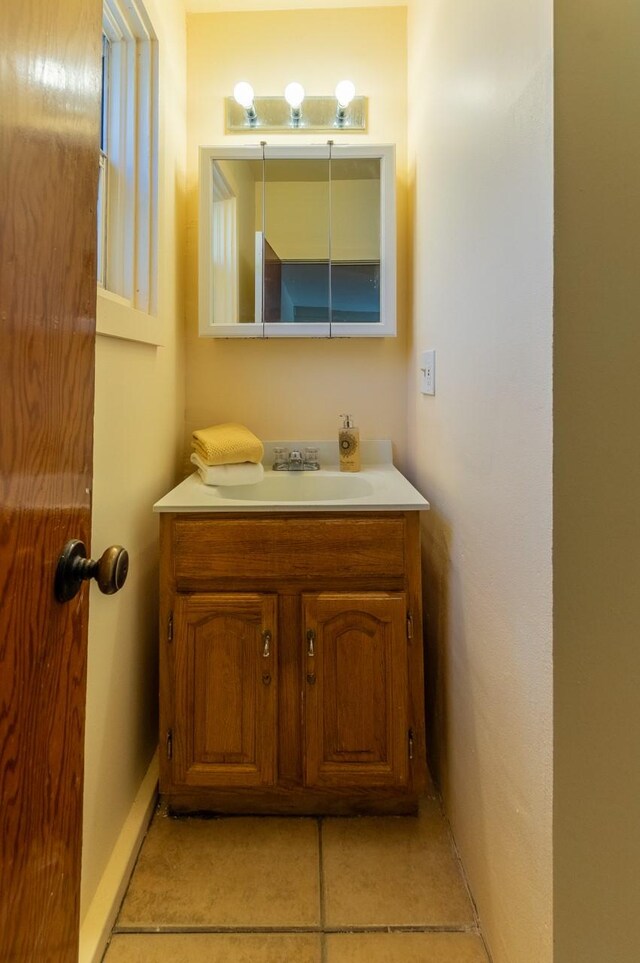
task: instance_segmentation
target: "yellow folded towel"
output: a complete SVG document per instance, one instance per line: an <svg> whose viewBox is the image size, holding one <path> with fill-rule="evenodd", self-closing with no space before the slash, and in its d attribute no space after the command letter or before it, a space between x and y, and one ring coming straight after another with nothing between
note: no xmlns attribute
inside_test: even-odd
<svg viewBox="0 0 640 963"><path fill-rule="evenodd" d="M194 450L205 464L212 465L238 464L244 462L260 463L264 453L264 448L261 441L245 426L233 423L226 423L195 431L192 436L192 446Z"/></svg>

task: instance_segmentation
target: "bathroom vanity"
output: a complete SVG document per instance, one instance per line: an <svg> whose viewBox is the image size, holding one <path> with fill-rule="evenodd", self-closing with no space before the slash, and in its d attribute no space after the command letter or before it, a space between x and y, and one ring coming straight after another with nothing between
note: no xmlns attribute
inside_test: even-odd
<svg viewBox="0 0 640 963"><path fill-rule="evenodd" d="M160 653L161 795L172 811L234 813L413 813L426 779L419 533L419 511L429 505L390 463L385 464L369 464L355 477L328 470L281 479L268 471L261 499L260 485L233 490L207 488L193 475L158 503L161 542Z"/></svg>

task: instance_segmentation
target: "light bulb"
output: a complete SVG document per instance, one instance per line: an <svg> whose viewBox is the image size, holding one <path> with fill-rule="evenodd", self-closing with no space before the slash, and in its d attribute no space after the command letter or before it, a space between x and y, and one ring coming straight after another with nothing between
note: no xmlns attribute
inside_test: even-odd
<svg viewBox="0 0 640 963"><path fill-rule="evenodd" d="M305 92L303 86L295 81L287 85L284 92L285 99L293 110L300 108L305 96Z"/></svg>
<svg viewBox="0 0 640 963"><path fill-rule="evenodd" d="M335 96L340 107L344 109L348 106L355 96L355 85L350 80L343 80L336 85L335 92Z"/></svg>
<svg viewBox="0 0 640 963"><path fill-rule="evenodd" d="M254 91L251 85L247 82L238 82L234 88L233 94L236 102L247 110L252 107L254 99Z"/></svg>

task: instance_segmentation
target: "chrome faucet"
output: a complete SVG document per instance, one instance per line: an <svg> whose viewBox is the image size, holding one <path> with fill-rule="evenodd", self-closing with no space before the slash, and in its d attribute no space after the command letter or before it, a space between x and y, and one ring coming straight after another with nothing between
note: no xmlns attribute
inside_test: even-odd
<svg viewBox="0 0 640 963"><path fill-rule="evenodd" d="M305 448L304 453L299 449L293 449L289 452L286 448L274 448L274 454L273 471L312 471L319 470L320 466L318 460L318 452L317 448Z"/></svg>

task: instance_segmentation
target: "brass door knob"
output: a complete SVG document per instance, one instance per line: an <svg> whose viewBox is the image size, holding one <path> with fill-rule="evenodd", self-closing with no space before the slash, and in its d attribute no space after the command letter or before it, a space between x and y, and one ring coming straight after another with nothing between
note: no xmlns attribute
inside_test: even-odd
<svg viewBox="0 0 640 963"><path fill-rule="evenodd" d="M128 552L120 545L109 546L97 561L87 558L85 545L80 540L71 540L65 544L57 563L54 584L55 597L60 602L70 601L78 592L84 580L95 578L101 592L108 595L116 593L124 584L127 578L129 561Z"/></svg>

